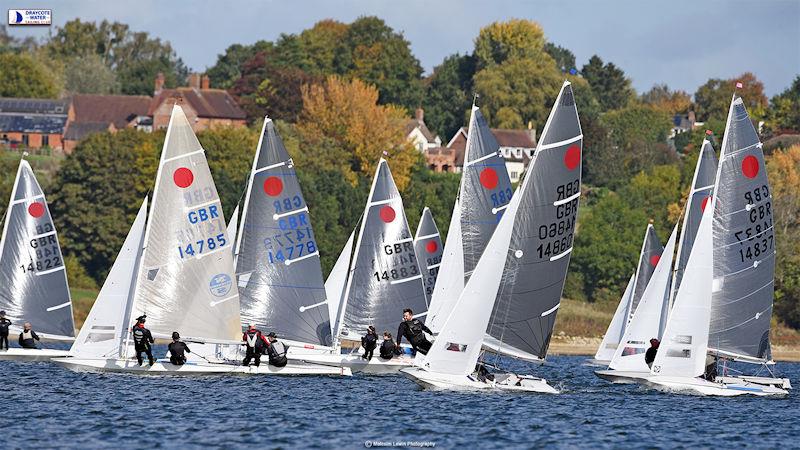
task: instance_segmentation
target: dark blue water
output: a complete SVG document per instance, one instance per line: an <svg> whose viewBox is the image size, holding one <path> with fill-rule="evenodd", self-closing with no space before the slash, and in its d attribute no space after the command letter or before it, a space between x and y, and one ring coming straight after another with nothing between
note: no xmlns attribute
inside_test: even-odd
<svg viewBox="0 0 800 450"><path fill-rule="evenodd" d="M365 441L396 442L407 441L434 442L437 448L466 447L604 447L608 448L697 447L795 447L800 445L800 391L785 398L709 398L661 393L634 386L613 386L595 377L590 367L582 366L583 357L552 357L547 365L526 371L545 377L564 391L561 395L433 392L419 390L416 384L400 376L335 378L315 377L145 377L117 374L76 374L53 364L0 362L3 410L0 448L252 448L365 448ZM777 368L800 385L800 364L781 363ZM525 367L520 363L510 362L516 370Z"/></svg>

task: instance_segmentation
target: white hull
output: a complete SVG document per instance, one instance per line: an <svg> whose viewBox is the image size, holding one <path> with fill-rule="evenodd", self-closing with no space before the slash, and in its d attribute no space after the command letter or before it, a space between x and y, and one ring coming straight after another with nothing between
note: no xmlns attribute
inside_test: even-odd
<svg viewBox="0 0 800 450"><path fill-rule="evenodd" d="M18 361L41 362L49 362L52 358L65 357L69 355L69 350L41 349L33 349L11 348L7 350L0 351L0 361L7 360Z"/></svg>
<svg viewBox="0 0 800 450"><path fill-rule="evenodd" d="M705 396L734 396L745 395L768 396L777 396L788 395L787 391L778 387L770 385L752 383L741 379L733 382L711 382L701 378L672 377L655 375L643 381L648 386L660 390L669 392L682 393L697 394Z"/></svg>
<svg viewBox="0 0 800 450"><path fill-rule="evenodd" d="M628 371L607 369L608 370L598 370L594 372L598 377L615 384L632 384L640 382L651 376L651 372Z"/></svg>
<svg viewBox="0 0 800 450"><path fill-rule="evenodd" d="M188 361L185 365L177 366L163 360L158 360L152 367L145 361L143 365L139 366L137 360L113 358L104 359L82 358L55 358L51 360L75 372L113 372L158 375L205 375L220 374L243 375L341 375L348 376L353 375L349 368L300 363L291 363L284 367L280 368L269 365L264 361L259 367L228 363L213 363Z"/></svg>
<svg viewBox="0 0 800 450"><path fill-rule="evenodd" d="M483 390L517 392L529 392L559 394L558 390L547 384L547 380L524 375L518 376L520 384L505 384L501 381L492 381L482 382L467 376L461 376L429 372L417 367L402 369L401 373L426 389L443 390ZM496 379L504 378L502 374L494 374Z"/></svg>
<svg viewBox="0 0 800 450"><path fill-rule="evenodd" d="M318 364L327 366L347 368L353 372L369 374L397 374L401 369L408 368L413 366L414 358L408 355L401 355L388 360L383 359L379 356L375 356L369 361L362 358L361 354L357 353L343 354L329 353L294 353L290 350L287 356L289 360L302 363Z"/></svg>
<svg viewBox="0 0 800 450"><path fill-rule="evenodd" d="M601 367L608 367L611 361L609 360L602 360L593 358L585 361L584 365L590 366Z"/></svg>

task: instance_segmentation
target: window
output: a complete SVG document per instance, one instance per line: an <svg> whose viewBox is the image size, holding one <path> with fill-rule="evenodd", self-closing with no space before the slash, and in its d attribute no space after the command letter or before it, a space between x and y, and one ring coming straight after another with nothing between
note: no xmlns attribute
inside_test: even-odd
<svg viewBox="0 0 800 450"><path fill-rule="evenodd" d="M49 135L45 134L42 137L42 147L48 147L49 145Z"/></svg>
<svg viewBox="0 0 800 450"><path fill-rule="evenodd" d="M510 177L512 180L516 180L518 178L519 174L519 173L515 171L511 171L510 173Z"/></svg>
<svg viewBox="0 0 800 450"><path fill-rule="evenodd" d="M22 143L26 148L29 144L29 135L27 134L23 134L22 137Z"/></svg>
<svg viewBox="0 0 800 450"><path fill-rule="evenodd" d="M446 164L442 166L442 172L449 172L450 170L450 166Z"/></svg>

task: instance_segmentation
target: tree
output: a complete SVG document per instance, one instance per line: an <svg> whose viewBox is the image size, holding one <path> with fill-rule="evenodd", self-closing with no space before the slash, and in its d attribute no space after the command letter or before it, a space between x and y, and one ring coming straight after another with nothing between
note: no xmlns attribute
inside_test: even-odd
<svg viewBox="0 0 800 450"><path fill-rule="evenodd" d="M513 19L505 22L495 22L481 29L476 39L474 52L479 70L501 64L507 61L515 59L538 59L545 55L545 39L543 30L537 22L521 19Z"/></svg>
<svg viewBox="0 0 800 450"><path fill-rule="evenodd" d="M336 76L329 76L324 83L304 87L302 91L303 108L298 125L299 131L308 142L316 144L328 139L335 143L336 148L344 150L344 154L334 151L305 156L317 160L323 169L338 170L354 185L359 177L371 177L377 162L386 151L396 183L401 189L408 184L412 167L421 156L406 140L404 126L408 119L404 110L392 105L378 105L378 89L356 79L348 81Z"/></svg>
<svg viewBox="0 0 800 450"><path fill-rule="evenodd" d="M260 136L254 129L246 128L220 127L201 131L197 136L202 146L206 151L206 155L222 205L228 219L237 205L243 197L255 150Z"/></svg>
<svg viewBox="0 0 800 450"><path fill-rule="evenodd" d="M54 79L42 65L26 54L0 53L0 62L0 97L43 98L54 98L58 96L59 92Z"/></svg>
<svg viewBox="0 0 800 450"><path fill-rule="evenodd" d="M336 51L338 45L345 37L349 28L348 25L331 19L327 19L316 23L312 28L302 31L298 36L298 42L303 51L303 59L301 68L311 74L324 76L336 73L335 66Z"/></svg>
<svg viewBox="0 0 800 450"><path fill-rule="evenodd" d="M457 132L460 127L464 126L464 119L472 100L472 79L475 73L475 58L469 55L460 55L456 54L447 57L433 72L425 81L426 87L426 94L423 105L427 113L426 122L428 128L437 133L446 141Z"/></svg>
<svg viewBox="0 0 800 450"><path fill-rule="evenodd" d="M800 329L800 146L794 146L782 151L777 149L767 162L773 201L775 240L777 246L775 284L775 309L778 317L787 324Z"/></svg>
<svg viewBox="0 0 800 450"><path fill-rule="evenodd" d="M800 132L800 76L797 76L789 87L780 94L774 96L771 100L771 108L769 112L769 122L772 129L779 130L791 130L795 132Z"/></svg>
<svg viewBox="0 0 800 450"><path fill-rule="evenodd" d="M86 94L110 94L116 92L118 87L115 73L108 67L98 55L94 54L89 55L74 57L66 64L65 71L65 88L68 93L73 94L77 93Z"/></svg>
<svg viewBox="0 0 800 450"><path fill-rule="evenodd" d="M641 95L641 101L646 104L663 111L671 115L688 112L692 106L691 96L683 91L671 91L666 84L656 84L649 91Z"/></svg>
<svg viewBox="0 0 800 450"><path fill-rule="evenodd" d="M545 52L554 59L559 70L563 73L570 73L571 70L576 69L576 63L574 54L569 49L556 45L551 42L547 42L544 47Z"/></svg>
<svg viewBox="0 0 800 450"><path fill-rule="evenodd" d="M412 169L410 182L402 192L404 204L411 231L416 230L422 211L426 206L430 209L440 231L441 239L445 241L454 204L460 185L460 175L446 172L434 172L427 168L423 161L419 161Z"/></svg>
<svg viewBox="0 0 800 450"><path fill-rule="evenodd" d="M590 58L588 63L582 67L581 73L591 87L604 111L619 109L627 105L635 97L635 92L631 86L631 82L625 75L623 71L610 62L605 65L599 56L595 55Z"/></svg>
<svg viewBox="0 0 800 450"><path fill-rule="evenodd" d="M751 72L747 72L737 77L725 80L721 79L710 79L694 93L697 117L699 121L704 121L711 119L725 120L727 116L734 91L741 96L750 116L755 119L764 118L768 102L764 92L763 84ZM736 83L742 83L743 88L736 88Z"/></svg>
<svg viewBox="0 0 800 450"><path fill-rule="evenodd" d="M206 74L209 78L211 86L220 89L231 89L237 81L242 75L242 70L245 64L253 58L257 53L268 51L273 48L273 43L260 40L251 45L234 44L228 47L223 54L218 55L215 65L206 70Z"/></svg>

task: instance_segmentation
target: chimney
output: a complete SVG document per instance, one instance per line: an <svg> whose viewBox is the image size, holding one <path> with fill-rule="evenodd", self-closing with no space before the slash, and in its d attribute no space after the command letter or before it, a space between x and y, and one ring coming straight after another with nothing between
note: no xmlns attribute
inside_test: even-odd
<svg viewBox="0 0 800 450"><path fill-rule="evenodd" d="M163 73L159 72L156 77L154 83L154 96L158 95L163 89L165 82L165 77Z"/></svg>
<svg viewBox="0 0 800 450"><path fill-rule="evenodd" d="M421 108L417 108L415 112L415 116L417 121L421 123L424 122L424 110Z"/></svg>
<svg viewBox="0 0 800 450"><path fill-rule="evenodd" d="M528 127L527 131L529 138L535 147L537 145L536 136L536 130L533 126L532 120L528 122Z"/></svg>
<svg viewBox="0 0 800 450"><path fill-rule="evenodd" d="M200 75L197 73L191 73L189 76L189 87L195 89L199 89L200 87Z"/></svg>
<svg viewBox="0 0 800 450"><path fill-rule="evenodd" d="M208 76L204 74L201 77L201 89L206 90L210 89L210 80Z"/></svg>

